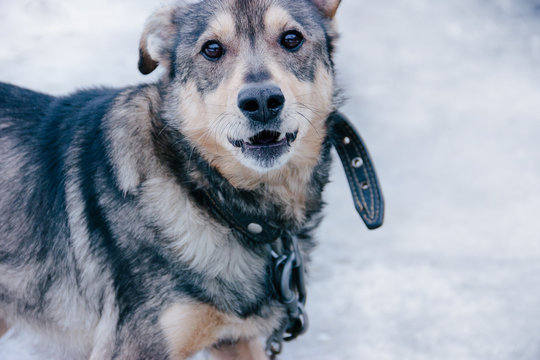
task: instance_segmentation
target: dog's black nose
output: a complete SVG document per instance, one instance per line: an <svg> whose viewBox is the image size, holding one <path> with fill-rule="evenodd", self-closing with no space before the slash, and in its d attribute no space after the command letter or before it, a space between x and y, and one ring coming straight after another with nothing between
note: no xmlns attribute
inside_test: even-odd
<svg viewBox="0 0 540 360"><path fill-rule="evenodd" d="M283 108L285 101L285 99L279 87L269 84L258 84L256 85L250 85L240 91L238 97L238 106L243 113L251 120L263 123L267 123L277 118Z"/></svg>

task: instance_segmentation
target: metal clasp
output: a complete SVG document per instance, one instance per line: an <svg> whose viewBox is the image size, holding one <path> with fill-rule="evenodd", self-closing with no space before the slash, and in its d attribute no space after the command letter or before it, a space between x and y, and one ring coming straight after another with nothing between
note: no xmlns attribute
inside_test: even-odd
<svg viewBox="0 0 540 360"><path fill-rule="evenodd" d="M283 249L283 253L280 255L275 252L272 253L274 260L274 282L279 302L283 304L286 308L288 317L287 322L283 328L277 331L268 339L267 348L269 354L274 357L281 352L282 341L290 341L307 331L309 323L307 315L304 308L306 297L303 262L296 237L286 233L281 236Z"/></svg>

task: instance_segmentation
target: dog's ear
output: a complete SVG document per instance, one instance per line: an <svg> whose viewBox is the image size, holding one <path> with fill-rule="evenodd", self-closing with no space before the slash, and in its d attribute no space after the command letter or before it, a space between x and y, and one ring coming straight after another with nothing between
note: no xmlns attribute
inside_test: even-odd
<svg viewBox="0 0 540 360"><path fill-rule="evenodd" d="M334 18L335 15L340 4L341 0L311 0L313 3L319 10L324 16L330 19Z"/></svg>
<svg viewBox="0 0 540 360"><path fill-rule="evenodd" d="M138 68L142 74L148 74L155 70L160 63L164 66L168 66L168 64L173 45L175 32L176 29L173 21L175 13L178 9L178 5L174 6L168 6L158 10L150 16L146 22L144 30L140 40Z"/></svg>

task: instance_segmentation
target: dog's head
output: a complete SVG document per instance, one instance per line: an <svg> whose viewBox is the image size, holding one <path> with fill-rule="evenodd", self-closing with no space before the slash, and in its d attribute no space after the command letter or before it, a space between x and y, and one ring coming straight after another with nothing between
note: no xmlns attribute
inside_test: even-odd
<svg viewBox="0 0 540 360"><path fill-rule="evenodd" d="M334 109L334 88L332 54L334 34L333 19L340 0L205 0L197 2L185 3L158 10L148 21L141 39L139 69L144 74L151 73L159 64L166 69L163 82L165 124L179 130L205 158L233 183L249 187L250 180L283 176L283 171L294 171L300 174L309 173L317 163L321 146L326 134L326 118Z"/></svg>

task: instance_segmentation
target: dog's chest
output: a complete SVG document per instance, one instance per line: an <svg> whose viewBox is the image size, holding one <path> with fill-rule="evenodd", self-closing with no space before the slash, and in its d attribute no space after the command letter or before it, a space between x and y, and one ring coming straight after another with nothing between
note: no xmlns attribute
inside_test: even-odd
<svg viewBox="0 0 540 360"><path fill-rule="evenodd" d="M177 257L181 263L188 265L193 272L202 275L201 287L212 300L210 305L197 300L188 293L183 294L160 311L160 326L165 336L171 352L180 357L190 356L193 351L225 339L251 338L255 336L268 336L278 324L283 315L281 307L268 302L267 264L264 259L243 247L239 242L232 239L230 230L220 225L194 205L181 187L175 181L163 177L146 181L142 189L140 202L144 203L145 214L159 227L166 238L169 251ZM252 314L245 314L245 308L258 308Z"/></svg>
<svg viewBox="0 0 540 360"><path fill-rule="evenodd" d="M160 230L165 239L168 250L182 263L208 280L206 289L211 293L219 293L220 289L213 289L211 279L219 278L221 281L243 287L245 296L250 297L250 292L256 292L250 287L260 282L266 275L265 270L265 260L247 249L238 242L231 238L231 231L217 222L194 205L185 192L176 181L163 177L145 181L141 195L141 201L145 214Z"/></svg>

